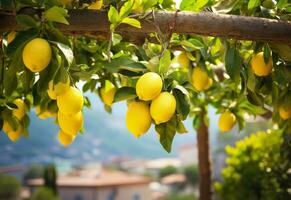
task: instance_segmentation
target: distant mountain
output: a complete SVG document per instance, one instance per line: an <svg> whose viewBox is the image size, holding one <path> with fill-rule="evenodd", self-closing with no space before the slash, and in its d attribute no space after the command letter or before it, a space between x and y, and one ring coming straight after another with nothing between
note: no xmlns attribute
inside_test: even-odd
<svg viewBox="0 0 291 200"><path fill-rule="evenodd" d="M175 138L172 153L168 154L160 145L153 127L146 135L138 139L134 138L127 130L125 124L125 119L126 107L125 103L119 103L113 106L113 113L109 114L103 109L103 105L97 96L89 94L92 101L92 109L84 109L84 126L85 130L83 135L79 135L71 146L67 148L62 147L57 141L58 126L54 123L53 119L47 120L41 120L35 116L34 110L30 113L31 123L29 131L31 136L28 139L24 138L15 143L10 142L4 133L0 133L0 155L1 153L0 165L13 164L24 164L48 162L68 161L74 164L88 162L105 161L115 156L123 156L137 158L147 158L170 157L176 156L178 147L183 144L192 143L196 142L196 135L193 130L191 120L186 121L186 126L189 130L189 134L181 135L177 134ZM212 113L211 123L216 123L216 118ZM217 132L216 126L211 132ZM215 134L211 134L213 139Z"/></svg>

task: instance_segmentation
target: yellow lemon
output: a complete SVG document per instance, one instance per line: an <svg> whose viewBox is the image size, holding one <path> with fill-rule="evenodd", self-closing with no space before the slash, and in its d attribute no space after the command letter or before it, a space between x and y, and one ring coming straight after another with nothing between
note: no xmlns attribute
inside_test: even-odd
<svg viewBox="0 0 291 200"><path fill-rule="evenodd" d="M26 44L23 50L22 59L23 57L23 62L26 67L33 72L39 72L46 68L49 64L51 60L52 55L51 48L48 42L45 40L41 38L35 38Z"/></svg>
<svg viewBox="0 0 291 200"><path fill-rule="evenodd" d="M20 121L24 116L26 111L26 107L24 101L21 99L15 99L13 103L18 107L14 109L13 110L13 115L19 119Z"/></svg>
<svg viewBox="0 0 291 200"><path fill-rule="evenodd" d="M111 106L113 102L116 90L115 86L110 82L108 80L109 85L107 87L103 87L100 89L100 93L102 101L106 104L106 105Z"/></svg>
<svg viewBox="0 0 291 200"><path fill-rule="evenodd" d="M139 99L146 101L151 100L157 97L160 93L162 89L163 83L161 78L157 73L151 72L147 72L149 73L146 73L139 78L136 85L136 92Z"/></svg>
<svg viewBox="0 0 291 200"><path fill-rule="evenodd" d="M151 119L149 107L145 102L131 102L128 107L126 115L126 125L128 129L135 137L139 137L147 132L150 127L151 123Z"/></svg>
<svg viewBox="0 0 291 200"><path fill-rule="evenodd" d="M78 113L71 115L66 115L59 111L58 114L58 123L61 129L66 133L70 135L75 135L79 132L83 125L83 116L81 111L78 112Z"/></svg>
<svg viewBox="0 0 291 200"><path fill-rule="evenodd" d="M180 67L188 67L190 64L190 60L187 55L186 52L181 52L176 58L176 60Z"/></svg>
<svg viewBox="0 0 291 200"><path fill-rule="evenodd" d="M91 4L88 8L89 9L100 10L102 8L103 4L103 0L97 0Z"/></svg>
<svg viewBox="0 0 291 200"><path fill-rule="evenodd" d="M69 77L65 83L63 82L58 82L57 84L53 85L53 81L50 81L49 84L47 92L50 98L54 100L56 100L57 96L66 92L70 87L70 82Z"/></svg>
<svg viewBox="0 0 291 200"><path fill-rule="evenodd" d="M174 114L176 109L176 100L174 96L168 92L161 92L159 96L152 101L150 108L150 112L151 116L154 120L156 124L158 124L166 122L170 120Z"/></svg>
<svg viewBox="0 0 291 200"><path fill-rule="evenodd" d="M7 133L8 138L13 142L16 142L21 136L23 129L20 125L16 131L11 131Z"/></svg>
<svg viewBox="0 0 291 200"><path fill-rule="evenodd" d="M2 129L6 134L12 131L13 131L13 129L9 123L9 122L5 120L3 121L3 125Z"/></svg>
<svg viewBox="0 0 291 200"><path fill-rule="evenodd" d="M225 132L231 130L234 125L236 122L236 116L232 113L228 111L227 111L223 113L222 113L219 118L218 125L221 132Z"/></svg>
<svg viewBox="0 0 291 200"><path fill-rule="evenodd" d="M212 78L208 78L208 80L207 84L204 89L205 90L207 90L212 86L213 82Z"/></svg>
<svg viewBox="0 0 291 200"><path fill-rule="evenodd" d="M258 76L265 76L269 75L272 70L273 66L273 62L271 57L268 62L269 63L265 63L264 59L264 55L263 52L261 52L255 55L254 55L251 61L251 66L254 73Z"/></svg>
<svg viewBox="0 0 291 200"><path fill-rule="evenodd" d="M209 78L206 72L200 68L198 67L197 67L193 69L192 76L192 83L195 89L199 91L203 91L208 86L209 82Z"/></svg>
<svg viewBox="0 0 291 200"><path fill-rule="evenodd" d="M57 97L57 103L59 110L63 113L67 115L71 115L75 113L77 113L82 110L83 104L83 96L82 94L77 88L70 86L70 88L64 93L58 96Z"/></svg>
<svg viewBox="0 0 291 200"><path fill-rule="evenodd" d="M279 109L279 113L280 117L284 120L288 120L287 119L291 118L291 106L286 107L282 106L281 105Z"/></svg>
<svg viewBox="0 0 291 200"><path fill-rule="evenodd" d="M58 134L58 140L60 144L66 147L70 145L74 140L75 136L74 136L67 134L61 130L60 130Z"/></svg>
<svg viewBox="0 0 291 200"><path fill-rule="evenodd" d="M56 113L51 112L46 110L47 111L42 111L40 107L41 106L36 106L35 109L37 116L41 119L46 119L50 117L56 117Z"/></svg>
<svg viewBox="0 0 291 200"><path fill-rule="evenodd" d="M7 43L9 44L15 39L16 33L17 32L13 31L9 33L7 37Z"/></svg>

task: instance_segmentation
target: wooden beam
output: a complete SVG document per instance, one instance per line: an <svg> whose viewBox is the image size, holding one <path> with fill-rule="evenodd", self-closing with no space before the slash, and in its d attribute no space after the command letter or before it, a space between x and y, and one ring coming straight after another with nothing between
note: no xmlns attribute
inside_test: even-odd
<svg viewBox="0 0 291 200"><path fill-rule="evenodd" d="M211 12L191 13L193 12L179 12L176 14L175 12L155 11L153 13L148 15L147 19L141 19L142 28L140 29L127 25L120 25L117 31L125 38L132 42L142 43L149 33L156 32L158 26L164 34L169 31L169 27L175 25L173 28L173 32L181 34L195 34L205 36L211 36L236 39L241 40L250 40L291 44L291 22L254 17L250 17L229 15L216 14ZM71 25L59 25L60 30L67 34L89 35L93 36L102 35L108 38L109 28L109 23L107 19L107 11L100 11L81 9L74 10L69 10L69 16L68 20ZM15 30L18 28L14 14L0 10L0 32ZM41 11L29 8L21 11L21 13L26 13L31 14L38 13Z"/></svg>

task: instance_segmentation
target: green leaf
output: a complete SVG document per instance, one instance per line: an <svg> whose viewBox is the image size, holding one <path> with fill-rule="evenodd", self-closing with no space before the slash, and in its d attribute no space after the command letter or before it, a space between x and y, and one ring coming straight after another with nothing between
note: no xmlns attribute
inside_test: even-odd
<svg viewBox="0 0 291 200"><path fill-rule="evenodd" d="M185 126L183 122L181 120L177 119L177 125L176 129L177 133L182 134L188 133L188 131Z"/></svg>
<svg viewBox="0 0 291 200"><path fill-rule="evenodd" d="M187 117L189 113L190 109L189 99L188 98L184 93L177 89L174 89L173 92L173 96L174 94L177 104L177 112L182 115L183 120L185 120Z"/></svg>
<svg viewBox="0 0 291 200"><path fill-rule="evenodd" d="M135 61L128 57L121 57L111 60L111 62L105 62L104 65L107 70L114 73L115 72L117 72L121 70L127 70L136 72L141 71L143 71L147 68L142 64L140 63Z"/></svg>
<svg viewBox="0 0 291 200"><path fill-rule="evenodd" d="M242 65L242 60L239 53L237 49L233 47L229 47L231 48L228 48L226 53L225 60L225 67L227 72L231 79L236 80L240 79L239 78L240 72Z"/></svg>
<svg viewBox="0 0 291 200"><path fill-rule="evenodd" d="M112 45L114 46L120 43L122 39L122 36L118 34L114 33L112 35Z"/></svg>
<svg viewBox="0 0 291 200"><path fill-rule="evenodd" d="M134 1L133 0L129 0L125 3L124 3L120 10L119 17L121 19L122 19L128 16L130 13L134 4Z"/></svg>
<svg viewBox="0 0 291 200"><path fill-rule="evenodd" d="M116 24L118 24L120 20L118 12L115 7L111 6L110 7L110 8L108 12L108 18L110 22L114 25L114 27L118 25Z"/></svg>
<svg viewBox="0 0 291 200"><path fill-rule="evenodd" d="M159 66L159 73L162 74L166 73L167 72L169 67L171 63L171 54L169 50L165 50L163 55L160 59Z"/></svg>
<svg viewBox="0 0 291 200"><path fill-rule="evenodd" d="M141 28L141 25L139 21L133 18L125 17L127 18L125 18L120 22L123 23L128 24L132 26L137 28Z"/></svg>
<svg viewBox="0 0 291 200"><path fill-rule="evenodd" d="M55 6L49 9L44 13L44 17L49 21L61 23L68 25L69 25L69 23L66 19L65 17L69 16L68 15L67 10L63 8Z"/></svg>
<svg viewBox="0 0 291 200"><path fill-rule="evenodd" d="M52 42L55 43L60 50L61 50L67 61L70 67L72 64L74 59L74 55L72 49L68 46L64 44L57 42Z"/></svg>
<svg viewBox="0 0 291 200"><path fill-rule="evenodd" d="M261 1L259 0L250 0L248 3L248 10L251 10L257 7L261 4Z"/></svg>
<svg viewBox="0 0 291 200"><path fill-rule="evenodd" d="M276 3L278 4L276 5L278 9L284 9L288 4L288 0L280 0Z"/></svg>
<svg viewBox="0 0 291 200"><path fill-rule="evenodd" d="M193 38L192 38L188 40L184 40L180 42L180 45L184 47L185 49L189 51L193 51L197 49L200 49L204 47L204 45L200 40Z"/></svg>
<svg viewBox="0 0 291 200"><path fill-rule="evenodd" d="M16 16L16 20L19 25L24 28L35 28L37 27L37 23L31 16L22 14L20 14Z"/></svg>
<svg viewBox="0 0 291 200"><path fill-rule="evenodd" d="M155 130L157 131L160 136L160 142L165 150L169 153L171 152L172 144L174 137L176 133L176 123L177 125L176 117L173 117L171 120L165 123L160 124L155 126Z"/></svg>
<svg viewBox="0 0 291 200"><path fill-rule="evenodd" d="M180 5L180 10L189 11L200 11L206 6L209 1L210 0L182 0L181 4Z"/></svg>
<svg viewBox="0 0 291 200"><path fill-rule="evenodd" d="M126 100L133 99L137 97L135 88L131 87L122 87L118 89L115 94L114 98L114 102L117 102Z"/></svg>

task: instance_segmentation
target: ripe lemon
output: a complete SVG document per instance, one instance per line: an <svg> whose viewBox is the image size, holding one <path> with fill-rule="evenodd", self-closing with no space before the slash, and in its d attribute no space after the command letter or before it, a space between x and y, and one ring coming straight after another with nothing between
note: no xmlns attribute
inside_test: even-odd
<svg viewBox="0 0 291 200"><path fill-rule="evenodd" d="M205 90L207 90L212 86L213 82L212 78L208 78L208 80L207 84L204 89Z"/></svg>
<svg viewBox="0 0 291 200"><path fill-rule="evenodd" d="M279 110L279 114L280 116L283 120L287 120L287 119L291 118L291 106L288 107L280 106Z"/></svg>
<svg viewBox="0 0 291 200"><path fill-rule="evenodd" d="M209 84L209 78L206 72L200 68L198 67L197 67L193 69L192 76L192 83L195 89L199 91L202 91L206 89Z"/></svg>
<svg viewBox="0 0 291 200"><path fill-rule="evenodd" d="M234 125L236 122L236 117L233 113L226 111L227 112L222 113L219 118L218 125L221 132L225 132L231 130Z"/></svg>
<svg viewBox="0 0 291 200"><path fill-rule="evenodd" d="M26 107L24 101L21 99L15 99L13 103L18 107L14 109L13 110L13 115L19 119L20 121L24 116L26 111Z"/></svg>
<svg viewBox="0 0 291 200"><path fill-rule="evenodd" d="M23 50L22 59L23 57L23 62L26 67L33 72L39 72L46 68L49 64L52 56L51 48L48 42L45 40L41 38L35 38L26 44Z"/></svg>
<svg viewBox="0 0 291 200"><path fill-rule="evenodd" d="M41 106L36 106L35 109L36 115L41 119L46 119L52 117L56 117L56 113L54 113L50 111L46 110L47 111L42 111L40 107Z"/></svg>
<svg viewBox="0 0 291 200"><path fill-rule="evenodd" d="M13 131L13 129L9 123L9 122L5 120L3 121L3 125L2 129L6 134L12 131Z"/></svg>
<svg viewBox="0 0 291 200"><path fill-rule="evenodd" d="M50 81L49 84L47 92L50 98L54 100L56 100L58 95L65 93L70 87L70 81L68 78L67 80L64 84L64 82L58 82L57 84L53 85L53 81Z"/></svg>
<svg viewBox="0 0 291 200"><path fill-rule="evenodd" d="M66 133L70 135L75 135L79 132L83 125L83 116L81 111L78 112L78 113L71 115L66 115L59 111L58 114L58 123L61 129Z"/></svg>
<svg viewBox="0 0 291 200"><path fill-rule="evenodd" d="M151 123L151 119L149 107L145 102L131 102L128 107L126 115L126 125L128 129L135 137L139 137L147 132L150 127Z"/></svg>
<svg viewBox="0 0 291 200"><path fill-rule="evenodd" d="M150 108L150 112L151 116L154 120L156 124L158 124L166 122L170 120L175 112L176 108L176 100L174 96L168 92L162 92L157 98L152 101Z"/></svg>
<svg viewBox="0 0 291 200"><path fill-rule="evenodd" d="M157 73L151 72L147 72L149 73L146 73L139 78L136 85L136 92L139 99L146 101L151 100L157 97L160 93L162 89L163 83L161 78Z"/></svg>
<svg viewBox="0 0 291 200"><path fill-rule="evenodd" d="M70 86L70 88L64 93L58 96L57 97L57 104L59 109L63 114L70 115L77 113L82 110L83 104L83 98L82 94L77 88Z"/></svg>
<svg viewBox="0 0 291 200"><path fill-rule="evenodd" d="M261 52L255 55L254 55L251 61L251 66L254 73L258 76L265 76L269 75L272 70L273 66L273 62L271 57L268 62L269 63L265 63L264 59L264 55L263 52Z"/></svg>
<svg viewBox="0 0 291 200"><path fill-rule="evenodd" d="M108 81L109 85L105 87L103 87L100 89L100 93L102 101L106 104L106 105L111 106L113 102L116 90L115 86L112 83Z"/></svg>
<svg viewBox="0 0 291 200"><path fill-rule="evenodd" d="M100 10L102 8L103 4L103 0L97 0L91 4L88 8L89 9Z"/></svg>
<svg viewBox="0 0 291 200"><path fill-rule="evenodd" d="M8 138L13 142L16 142L21 136L21 132L22 134L23 129L20 125L16 131L11 131L7 133Z"/></svg>
<svg viewBox="0 0 291 200"><path fill-rule="evenodd" d="M16 33L17 32L13 31L9 33L7 37L7 43L9 44L15 39Z"/></svg>
<svg viewBox="0 0 291 200"><path fill-rule="evenodd" d="M58 140L60 144L66 147L71 144L74 140L75 136L74 136L67 134L61 130L60 130L58 134Z"/></svg>
<svg viewBox="0 0 291 200"><path fill-rule="evenodd" d="M176 60L180 67L188 67L190 64L190 60L187 55L186 52L183 52L179 54L176 58Z"/></svg>

